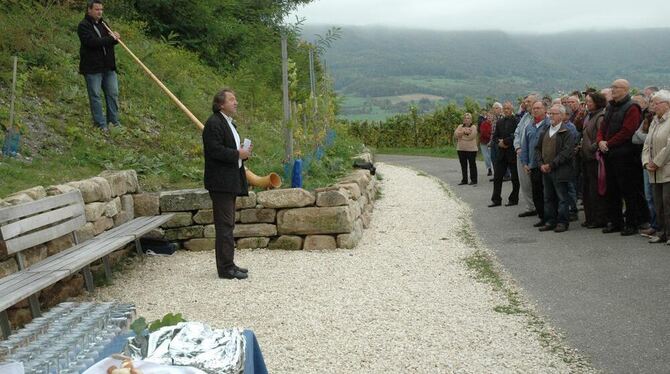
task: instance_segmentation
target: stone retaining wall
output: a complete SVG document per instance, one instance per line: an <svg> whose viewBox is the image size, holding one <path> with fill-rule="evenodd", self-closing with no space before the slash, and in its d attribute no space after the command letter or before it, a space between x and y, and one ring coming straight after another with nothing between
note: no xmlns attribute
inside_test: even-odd
<svg viewBox="0 0 670 374"><path fill-rule="evenodd" d="M284 189L259 192L250 192L248 197L239 197L236 202L236 224L234 232L238 248L264 248L288 250L354 248L362 236L362 230L369 225L377 188L376 179L366 170L357 170L331 187L318 189L313 192L302 189ZM146 214L175 213L175 217L164 225L161 231L152 235L163 236L169 240L179 242L182 248L193 251L212 250L214 246L215 231L213 222L212 205L208 192L203 189L190 189L142 195L141 200L147 204L136 204L136 208Z"/></svg>

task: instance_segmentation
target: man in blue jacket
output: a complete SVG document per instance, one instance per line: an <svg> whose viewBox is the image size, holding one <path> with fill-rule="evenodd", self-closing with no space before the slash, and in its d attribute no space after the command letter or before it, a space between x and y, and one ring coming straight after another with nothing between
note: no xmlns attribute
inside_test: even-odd
<svg viewBox="0 0 670 374"><path fill-rule="evenodd" d="M118 108L118 96L119 92L115 61L114 48L121 36L116 32L110 33L103 24L102 16L103 10L102 0L91 0L88 2L87 13L83 20L79 23L77 31L80 42L80 60L79 71L85 78L91 111L94 123L99 128L106 131L109 123L119 125ZM104 96L106 105L106 118L102 113L102 92Z"/></svg>
<svg viewBox="0 0 670 374"><path fill-rule="evenodd" d="M525 128L525 142L522 143L520 157L525 174L530 176L531 184L531 192L533 203L540 221L534 224L534 227L541 227L545 225L544 212L544 199L542 174L539 168L540 166L536 152L536 148L538 143L540 134L550 125L550 120L546 115L546 109L543 102L536 99L531 106L532 121Z"/></svg>

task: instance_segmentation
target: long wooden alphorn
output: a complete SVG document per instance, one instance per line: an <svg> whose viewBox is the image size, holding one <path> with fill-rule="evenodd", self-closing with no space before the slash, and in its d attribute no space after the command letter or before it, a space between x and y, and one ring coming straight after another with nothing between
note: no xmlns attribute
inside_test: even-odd
<svg viewBox="0 0 670 374"><path fill-rule="evenodd" d="M198 129L202 131L204 126L190 111L147 67L135 55L120 39L116 39L119 43L142 68L159 86L173 101L189 118ZM281 186L281 178L275 173L271 173L266 177L268 183L258 186L266 189L277 188ZM249 170L245 168L245 172L248 179L259 178ZM109 26L105 23L101 22L111 35L113 32Z"/></svg>
<svg viewBox="0 0 670 374"><path fill-rule="evenodd" d="M145 72L157 84L187 116L193 123L197 127L202 131L204 129L204 125L192 113L165 85L152 73L130 49L126 46L124 42L119 39L116 39L121 46L126 50L135 61ZM109 26L105 22L101 22L111 35L113 32Z"/></svg>

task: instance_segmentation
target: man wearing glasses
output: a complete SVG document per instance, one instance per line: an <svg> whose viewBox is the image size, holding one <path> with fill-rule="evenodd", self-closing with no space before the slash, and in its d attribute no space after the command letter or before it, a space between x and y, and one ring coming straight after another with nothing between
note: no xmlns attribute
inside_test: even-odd
<svg viewBox="0 0 670 374"><path fill-rule="evenodd" d="M640 150L632 143L632 138L640 123L641 117L641 108L631 100L629 82L624 79L616 79L610 87L612 98L606 110L606 115L597 136L599 150L605 157L605 165L607 190L606 194L608 223L602 233L620 232L624 236L634 235L639 227L647 227L649 220L649 212L643 194L643 181ZM622 212L622 198L626 205L625 220Z"/></svg>
<svg viewBox="0 0 670 374"><path fill-rule="evenodd" d="M569 205L568 184L574 176L574 152L575 138L563 121L563 117L567 111L563 105L555 104L549 110L550 121L551 125L545 128L540 135L537 146L537 151L544 188L544 217L545 225L539 228L540 231L553 231L558 233L567 231L569 224Z"/></svg>

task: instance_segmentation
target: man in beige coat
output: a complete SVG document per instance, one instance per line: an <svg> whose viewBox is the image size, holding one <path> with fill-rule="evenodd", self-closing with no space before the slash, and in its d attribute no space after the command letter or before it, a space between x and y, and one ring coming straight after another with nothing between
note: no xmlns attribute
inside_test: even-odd
<svg viewBox="0 0 670 374"><path fill-rule="evenodd" d="M653 199L657 215L658 232L649 241L653 243L665 242L669 245L668 230L670 226L670 110L670 91L661 90L652 96L651 105L656 114L650 126L642 151L642 163L649 175L649 181L652 186Z"/></svg>

